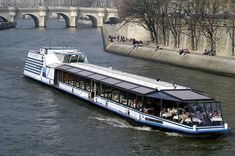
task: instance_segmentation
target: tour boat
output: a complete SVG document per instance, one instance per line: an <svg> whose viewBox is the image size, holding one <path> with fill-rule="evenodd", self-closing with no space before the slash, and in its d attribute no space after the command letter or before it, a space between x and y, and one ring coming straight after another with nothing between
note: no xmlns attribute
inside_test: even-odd
<svg viewBox="0 0 235 156"><path fill-rule="evenodd" d="M25 76L36 80L78 97L100 107L115 113L124 118L129 122L136 125L149 127L168 132L175 132L189 136L211 137L214 136L226 136L231 130L223 120L220 102L202 92L186 87L166 82L159 79L153 79L115 70L112 67L108 68L95 65L88 63L86 55L77 48L69 47L46 47L36 51L29 51L25 62L24 71Z"/></svg>

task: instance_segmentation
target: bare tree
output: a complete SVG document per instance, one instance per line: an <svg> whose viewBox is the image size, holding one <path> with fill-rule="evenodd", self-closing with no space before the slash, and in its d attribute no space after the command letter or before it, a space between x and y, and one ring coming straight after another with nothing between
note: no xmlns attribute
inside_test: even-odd
<svg viewBox="0 0 235 156"><path fill-rule="evenodd" d="M226 22L224 23L227 29L227 33L228 33L231 40L231 56L234 56L235 54L235 14L234 16L235 12L235 0L230 0L230 2L228 2L228 10L226 10L224 15L224 19Z"/></svg>
<svg viewBox="0 0 235 156"><path fill-rule="evenodd" d="M182 29L183 10L183 0L177 0L173 1L169 4L170 10L169 14L168 12L167 25L173 36L174 40L174 47L177 48L178 48L180 44L180 40Z"/></svg>
<svg viewBox="0 0 235 156"><path fill-rule="evenodd" d="M160 10L156 8L159 8L159 2L162 0L122 0L120 7L120 15L121 17L134 22L138 22L140 24L145 28L150 31L153 42L154 41L155 41L157 45L159 41L158 37L157 24L157 20L156 16L158 15Z"/></svg>
<svg viewBox="0 0 235 156"><path fill-rule="evenodd" d="M163 44L166 45L170 44L169 43L169 36L167 35L169 35L168 31L169 33L168 24L168 19L169 9L168 4L169 4L171 0L163 0L159 3L162 5L159 5L159 8L160 12L159 16L156 16L156 17L158 21L158 26L160 30L163 40Z"/></svg>
<svg viewBox="0 0 235 156"><path fill-rule="evenodd" d="M187 0L184 7L184 17L183 19L186 26L186 30L183 30L183 33L191 38L191 47L193 50L197 50L198 48L198 43L200 39L201 34L201 30L198 20L199 22L200 16L200 11L203 6L204 6L204 1L206 0L196 0L190 1L192 0Z"/></svg>
<svg viewBox="0 0 235 156"><path fill-rule="evenodd" d="M200 21L199 19L200 26L205 37L206 37L210 44L211 50L215 50L216 48L216 42L218 39L217 32L218 34L218 28L221 27L221 20L220 14L222 13L222 9L224 8L221 7L224 2L223 0L207 0L205 1L204 1L203 5L200 10Z"/></svg>
<svg viewBox="0 0 235 156"><path fill-rule="evenodd" d="M234 1L232 10L235 10L235 0L170 0L118 0L121 1L118 6L120 16L131 21L137 22L141 24L148 30L151 32L152 39L157 45L160 41L165 45L169 45L169 32L171 33L174 39L174 47L179 47L182 33L191 37L191 46L193 50L197 50L200 38L203 34L209 43L212 50L216 50L216 41L218 41L220 37L219 38L220 27L224 27L224 18L222 17L224 14L225 4L227 5L229 1ZM232 40L232 56L235 52L235 19L230 21L230 26L228 27L228 31Z"/></svg>

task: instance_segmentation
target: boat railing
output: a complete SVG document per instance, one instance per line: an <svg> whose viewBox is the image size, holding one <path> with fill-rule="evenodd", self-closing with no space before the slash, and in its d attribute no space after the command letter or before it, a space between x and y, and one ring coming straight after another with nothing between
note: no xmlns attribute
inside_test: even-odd
<svg viewBox="0 0 235 156"><path fill-rule="evenodd" d="M40 54L40 51L36 50L29 50L30 53L36 53Z"/></svg>
<svg viewBox="0 0 235 156"><path fill-rule="evenodd" d="M159 123L165 121L163 122L168 122L174 124L178 124L176 125L182 126L186 128L192 128L192 125L183 124L175 121L169 120L169 119L158 116L151 114L146 113L140 110L130 107L126 105L124 105L120 103L110 99L108 99L102 96L98 95L97 96L97 97L102 99L107 100L107 104L109 102L111 102L119 106L125 107L126 108L130 111L132 111L138 113L146 120Z"/></svg>

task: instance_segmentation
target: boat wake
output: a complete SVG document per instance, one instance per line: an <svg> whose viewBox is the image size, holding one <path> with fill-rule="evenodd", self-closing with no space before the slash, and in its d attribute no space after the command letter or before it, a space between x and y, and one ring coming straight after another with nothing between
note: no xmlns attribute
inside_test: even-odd
<svg viewBox="0 0 235 156"><path fill-rule="evenodd" d="M176 137L186 137L183 135L178 133L172 132L166 132L164 133L168 136L170 136L173 137L171 136Z"/></svg>
<svg viewBox="0 0 235 156"><path fill-rule="evenodd" d="M91 117L89 118L94 119L99 121L105 124L110 125L114 127L124 128L133 129L141 131L155 132L159 132L162 133L161 131L155 130L152 129L152 128L144 126L141 127L133 126L126 121L124 120L120 120L113 118L109 118L95 117ZM162 132L165 134L168 136L179 137L184 137L184 136L178 133L170 132Z"/></svg>
<svg viewBox="0 0 235 156"><path fill-rule="evenodd" d="M116 118L108 118L94 117L90 117L96 120L100 121L106 124L116 127L123 128L127 128L139 130L144 131L155 131L153 130L149 127L143 127L145 126L141 127L137 127L130 125L127 121L115 119Z"/></svg>

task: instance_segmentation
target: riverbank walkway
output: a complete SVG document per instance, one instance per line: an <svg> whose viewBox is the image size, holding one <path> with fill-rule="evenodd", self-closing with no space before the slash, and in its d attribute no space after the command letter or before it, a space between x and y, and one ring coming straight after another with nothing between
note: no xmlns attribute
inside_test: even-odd
<svg viewBox="0 0 235 156"><path fill-rule="evenodd" d="M128 39L127 38L125 42L121 41L120 43L120 36L117 31L117 27L110 25L103 25L102 29L104 40L105 48L107 52L139 58L164 63L194 69L220 74L224 75L235 76L235 57L217 56L213 56L203 55L203 51L190 51L190 53L179 55L179 49L170 48L170 47L161 46L157 48L155 44L150 42L144 42L138 45L140 46L134 46L133 39ZM116 37L119 36L119 39Z"/></svg>

